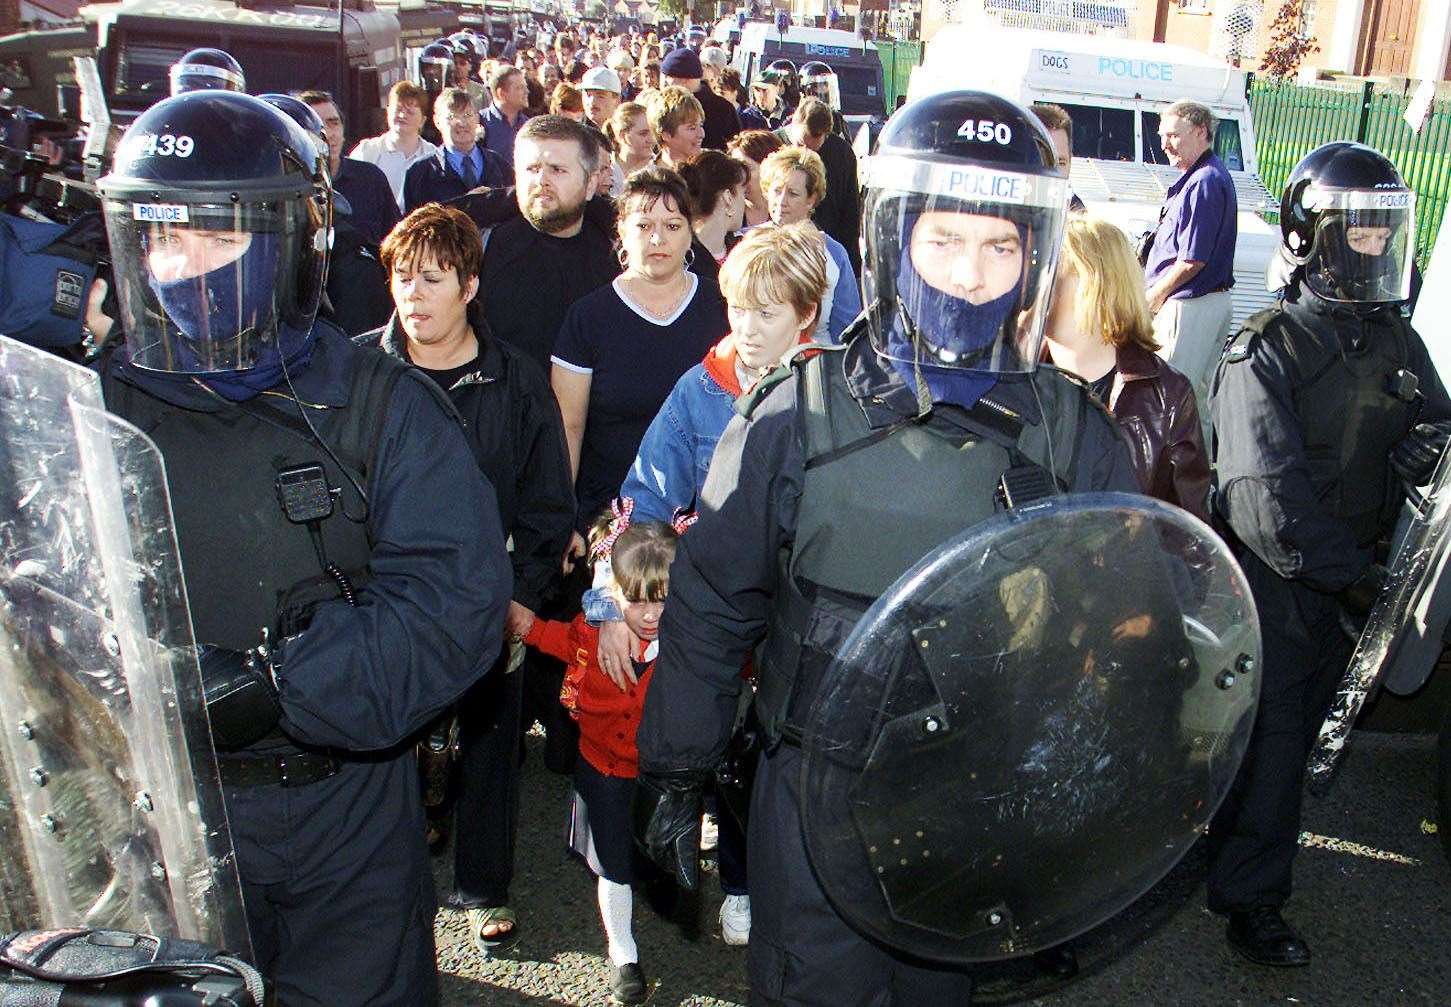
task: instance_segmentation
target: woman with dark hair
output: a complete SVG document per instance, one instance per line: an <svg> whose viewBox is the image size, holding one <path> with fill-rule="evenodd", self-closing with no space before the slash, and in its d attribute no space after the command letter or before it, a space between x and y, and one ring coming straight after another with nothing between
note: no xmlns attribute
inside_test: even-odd
<svg viewBox="0 0 1451 1007"><path fill-rule="evenodd" d="M732 138L727 145L727 153L747 167L748 177L745 191L746 197L745 222L749 227L764 223L771 218L760 183L760 169L762 162L784 145L780 138L771 132L763 130L747 130Z"/></svg>
<svg viewBox="0 0 1451 1007"><path fill-rule="evenodd" d="M728 239L744 225L745 189L749 173L741 162L718 150L704 150L679 168L680 174L686 183L691 199L698 260L702 248L712 257L717 265L723 264L731 243Z"/></svg>
<svg viewBox="0 0 1451 1007"><path fill-rule="evenodd" d="M563 415L580 519L586 521L609 505L628 472L643 435L680 376L697 363L727 332L725 305L715 281L689 272L693 217L689 192L679 173L654 166L631 175L618 202L618 226L624 272L611 283L578 300L567 313L553 350L551 382Z"/></svg>

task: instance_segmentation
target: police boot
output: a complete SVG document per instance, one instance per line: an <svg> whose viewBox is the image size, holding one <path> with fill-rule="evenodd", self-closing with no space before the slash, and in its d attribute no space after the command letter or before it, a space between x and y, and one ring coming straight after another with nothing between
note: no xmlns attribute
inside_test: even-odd
<svg viewBox="0 0 1451 1007"><path fill-rule="evenodd" d="M1074 945L1070 941L1065 943L1034 953L1031 960L1040 972L1061 980L1066 980L1078 975L1079 966Z"/></svg>
<svg viewBox="0 0 1451 1007"><path fill-rule="evenodd" d="M1310 950L1304 941L1284 919L1278 908L1263 906L1247 911L1230 913L1226 934L1229 944L1240 956L1256 964L1280 967L1303 967L1310 963Z"/></svg>

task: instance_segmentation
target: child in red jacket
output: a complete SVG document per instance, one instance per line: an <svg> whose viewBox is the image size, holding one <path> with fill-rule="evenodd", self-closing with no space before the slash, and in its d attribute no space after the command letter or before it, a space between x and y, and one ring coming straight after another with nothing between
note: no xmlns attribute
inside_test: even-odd
<svg viewBox="0 0 1451 1007"><path fill-rule="evenodd" d="M631 928L634 845L629 811L637 772L636 733L656 654L659 620L668 588L668 573L682 523L630 522L631 500L617 501L591 531L591 553L596 563L608 562L610 571L607 587L627 626L641 642L633 662L633 680L618 686L598 665L598 630L580 614L569 624L539 619L532 623L523 642L567 664L560 699L580 725L580 757L575 768L569 843L597 876L597 894L613 969L611 1001L621 1004L644 1003L647 990Z"/></svg>

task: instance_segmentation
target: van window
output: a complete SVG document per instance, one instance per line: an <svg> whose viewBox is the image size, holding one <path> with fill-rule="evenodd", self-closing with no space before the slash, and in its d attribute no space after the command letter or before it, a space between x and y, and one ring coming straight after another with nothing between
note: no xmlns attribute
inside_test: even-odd
<svg viewBox="0 0 1451 1007"><path fill-rule="evenodd" d="M1214 151L1228 170L1237 171L1245 170L1242 142L1238 123L1234 119L1217 119L1214 141ZM1143 111L1144 161L1164 166L1168 163L1159 140L1160 113L1155 112Z"/></svg>
<svg viewBox="0 0 1451 1007"><path fill-rule="evenodd" d="M1072 147L1074 156L1105 160L1130 161L1134 159L1134 114L1132 110L1058 103L1071 118L1073 125Z"/></svg>

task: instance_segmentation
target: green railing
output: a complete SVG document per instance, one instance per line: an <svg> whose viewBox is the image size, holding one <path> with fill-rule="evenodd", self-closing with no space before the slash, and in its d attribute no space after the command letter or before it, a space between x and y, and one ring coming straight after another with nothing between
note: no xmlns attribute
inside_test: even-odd
<svg viewBox="0 0 1451 1007"><path fill-rule="evenodd" d="M877 41L876 43L884 73L886 107L889 113L894 109L897 96L906 94L912 69L921 63L922 43L918 41L893 42Z"/></svg>
<svg viewBox="0 0 1451 1007"><path fill-rule="evenodd" d="M1451 193L1451 100L1436 98L1419 133L1413 132L1404 117L1414 88L1364 82L1303 85L1266 78L1252 80L1250 96L1260 174L1270 193L1278 195L1296 162L1316 146L1332 140L1357 140L1373 147L1392 159L1417 195L1417 258L1424 265L1430 255Z"/></svg>

